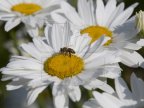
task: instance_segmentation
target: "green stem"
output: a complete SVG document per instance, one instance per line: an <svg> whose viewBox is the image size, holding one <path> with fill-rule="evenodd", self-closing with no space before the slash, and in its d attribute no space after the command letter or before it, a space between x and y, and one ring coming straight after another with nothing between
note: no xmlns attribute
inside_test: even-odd
<svg viewBox="0 0 144 108"><path fill-rule="evenodd" d="M18 41L16 37L16 32L15 31L11 31L10 34L10 35L12 39L13 44L16 49L17 50L19 55L21 55L21 50L20 52Z"/></svg>
<svg viewBox="0 0 144 108"><path fill-rule="evenodd" d="M88 94L88 98L92 98L93 97L92 92L91 90L88 90L87 93Z"/></svg>

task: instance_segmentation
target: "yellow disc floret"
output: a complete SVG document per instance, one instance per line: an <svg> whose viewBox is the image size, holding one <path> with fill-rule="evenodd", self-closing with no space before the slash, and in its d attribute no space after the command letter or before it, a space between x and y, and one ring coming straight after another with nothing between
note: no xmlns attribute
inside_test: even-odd
<svg viewBox="0 0 144 108"><path fill-rule="evenodd" d="M77 55L73 55L69 56L71 55L59 54L55 54L57 55L54 55L46 60L44 64L44 68L45 72L46 72L50 75L52 76L56 76L61 79L62 79L74 76L80 73L81 73L84 68L84 64L83 60L79 57L75 56Z"/></svg>
<svg viewBox="0 0 144 108"><path fill-rule="evenodd" d="M92 39L91 43L92 43L97 40L102 36L104 35L109 37L112 38L112 33L108 28L99 26L90 26L80 31L82 35L83 34L88 33L88 34ZM112 41L113 40L109 40L105 45L109 45Z"/></svg>
<svg viewBox="0 0 144 108"><path fill-rule="evenodd" d="M21 4L17 4L12 7L11 10L14 11L18 12L25 15L30 15L36 12L41 10L42 8L40 5L31 3L19 3Z"/></svg>

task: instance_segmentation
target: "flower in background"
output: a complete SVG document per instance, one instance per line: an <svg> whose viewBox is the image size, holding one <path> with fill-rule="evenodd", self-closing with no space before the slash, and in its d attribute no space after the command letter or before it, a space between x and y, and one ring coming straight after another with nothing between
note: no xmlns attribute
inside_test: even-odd
<svg viewBox="0 0 144 108"><path fill-rule="evenodd" d="M116 94L115 95L111 95L107 93L103 93L93 92L94 98L95 99L90 99L89 101L84 104L83 108L143 108L144 106L144 81L141 79L137 78L135 74L132 74L131 77L131 81L130 79L131 85L131 92L125 82L122 78L117 78L115 81Z"/></svg>
<svg viewBox="0 0 144 108"><path fill-rule="evenodd" d="M136 43L142 46L144 46L144 38L143 40L144 36L144 12L142 10L137 13L136 14L136 22L137 26L136 24L138 30L140 31L139 36L142 38Z"/></svg>
<svg viewBox="0 0 144 108"><path fill-rule="evenodd" d="M135 68L139 66L143 68L144 68L144 59L137 51L142 48L143 45L139 43L141 42L139 41L144 42L143 40L138 37L140 36L137 36L138 32L138 31L135 27L135 18L133 18L117 28L115 30L113 33L113 36L112 43L106 48L111 49L112 49L119 52L120 55L119 56L121 60L122 63L130 67L135 67Z"/></svg>
<svg viewBox="0 0 144 108"><path fill-rule="evenodd" d="M137 35L139 31L135 28L135 17L130 18L134 10L134 9L138 4L136 3L132 5L125 10L124 9L124 4L123 2L118 5L115 4L117 4L116 0L109 0L105 6L103 0L96 0L96 8L94 8L93 2L92 0L86 1L88 0L78 0L78 12L76 12L74 8L69 5L68 3L64 2L61 3L61 9L58 11L62 13L61 14L53 14L52 17L53 17L55 21L59 22L67 20L71 22L71 27L74 32L79 32L82 34L88 34L92 39L91 43L98 39L102 36L104 35L106 36L108 40L104 47L108 48L109 50L113 50L118 51L120 55L119 56L121 60L121 62L128 66L132 67L136 67L141 66L139 67L144 67L144 60L142 56L135 51L141 49L143 41L144 40L139 39Z"/></svg>
<svg viewBox="0 0 144 108"><path fill-rule="evenodd" d="M13 0L15 1L9 0L1 0L0 3L0 20L5 21L7 22L5 26L5 30L8 31L10 30L22 22L32 27L36 27L40 26L40 27L45 23L43 22L47 21L51 20L50 15L51 14L59 8L59 3L63 0L29 0Z"/></svg>
<svg viewBox="0 0 144 108"><path fill-rule="evenodd" d="M137 27L139 30L140 32L141 30L141 34L142 32L144 36L144 12L142 10L137 13L136 14L136 21Z"/></svg>
<svg viewBox="0 0 144 108"><path fill-rule="evenodd" d="M107 83L99 79L99 77L109 77L113 69L115 72L120 71L119 67L111 64L117 63L120 60L115 57L116 56L113 51L108 51L101 48L105 42L105 37L102 37L98 40L92 44L90 44L91 38L87 34L83 34L83 36L79 35L72 35L69 29L69 24L67 24L65 29L61 28L61 26L54 24L52 28L46 27L45 32L45 39L40 38L34 38L33 43L23 44L22 43L22 47L31 57L19 56L13 56L10 61L6 67L1 69L2 73L4 74L2 79L3 81L8 80L13 80L7 86L7 90L14 90L23 87L27 88L29 92L27 96L28 98L28 105L32 104L36 99L40 93L50 85L52 85L52 92L54 100L54 105L58 108L68 108L68 95L74 102L80 100L81 96L80 85L84 85L86 88L90 89L99 88L106 92L113 93L114 91Z"/></svg>
<svg viewBox="0 0 144 108"><path fill-rule="evenodd" d="M70 23L71 22L73 29L78 29L83 33L88 33L94 38L93 41L97 39L104 34L109 36L110 38L112 34L112 33L115 29L118 26L123 24L129 19L138 3L136 3L124 10L124 6L125 4L123 2L118 5L116 0L109 0L105 6L103 0L96 0L96 6L94 5L93 0L78 0L78 7L77 5L78 12L76 11L74 7L73 7L69 4L65 2L61 2L61 7L58 12L62 14L58 15L60 14L53 14L52 16L55 21L60 22L58 23L65 22L67 19ZM92 34L91 31L97 31ZM99 29L99 33L98 31Z"/></svg>

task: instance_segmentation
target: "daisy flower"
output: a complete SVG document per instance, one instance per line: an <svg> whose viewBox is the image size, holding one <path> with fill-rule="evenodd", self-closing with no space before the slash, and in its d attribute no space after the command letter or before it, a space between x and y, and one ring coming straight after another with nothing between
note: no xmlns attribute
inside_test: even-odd
<svg viewBox="0 0 144 108"><path fill-rule="evenodd" d="M111 95L107 93L103 93L93 92L94 98L96 99L91 99L91 100L85 103L83 107L86 108L112 108L110 107L115 108L143 108L144 106L144 81L141 79L137 78L135 74L132 74L130 79L131 85L131 92L125 82L122 78L117 78L115 81L116 95Z"/></svg>
<svg viewBox="0 0 144 108"><path fill-rule="evenodd" d="M66 2L62 2L61 4L61 8L63 8L58 11L62 14L53 14L52 17L53 17L55 21L59 22L63 21L63 22L67 20L71 22L71 27L74 32L79 32L82 34L87 34L92 38L91 43L100 38L101 36L106 35L109 40L104 46L108 48L108 49L112 49L119 52L120 56L121 62L128 66L133 67L137 67L139 66L144 67L143 64L144 60L142 56L135 51L138 50L144 45L142 44L144 41L139 39L138 39L137 35L139 31L135 28L135 17L129 18L132 14L134 9L137 5L137 3L134 4L124 10L124 4L123 2L118 5L115 4L117 4L116 0L109 0L105 6L103 0L96 0L96 8L94 8L93 1L94 0L78 0L78 12Z"/></svg>
<svg viewBox="0 0 144 108"><path fill-rule="evenodd" d="M96 31L98 32L94 34L96 35L98 35L94 37L98 39L101 35L105 34L109 34L110 35L116 27L123 24L129 19L132 14L134 9L138 4L139 3L136 3L124 10L124 6L125 4L123 2L118 5L116 0L109 0L105 6L103 0L96 0L96 6L94 5L93 0L78 0L77 7L78 12L75 10L76 9L66 2L61 2L61 9L58 9L60 10L56 12L61 12L62 15L57 14L53 14L52 16L54 20L61 23L61 22L65 22L66 20L70 21L73 25L74 26L73 29L78 29L82 32L91 31ZM100 30L99 32L97 31Z"/></svg>
<svg viewBox="0 0 144 108"><path fill-rule="evenodd" d="M113 51L106 51L101 48L105 42L105 37L102 37L98 40L92 44L90 44L91 38L87 34L83 34L83 36L79 35L71 35L68 24L64 30L60 25L54 24L52 28L46 27L45 32L45 39L39 38L34 38L32 43L24 44L23 43L21 47L30 55L30 57L20 56L13 56L10 61L6 67L1 69L3 76L3 81L8 80L13 80L7 86L7 90L14 90L19 88L24 87L28 89L28 105L32 104L40 93L50 85L52 85L52 92L54 100L54 104L56 108L68 108L68 96L75 102L80 100L81 94L79 86L83 85L90 89L99 88L107 92L112 93L115 91L102 80L99 79L99 77L109 77L113 70L117 73L116 71L120 71L118 66L111 65L119 61ZM96 82L95 85L91 82Z"/></svg>
<svg viewBox="0 0 144 108"><path fill-rule="evenodd" d="M8 31L10 30L22 22L33 27L40 26L42 26L43 25L45 21L47 21L51 13L52 13L59 8L59 3L63 0L13 0L15 1L9 0L1 0L0 3L0 20L5 21L6 21L5 30Z"/></svg>

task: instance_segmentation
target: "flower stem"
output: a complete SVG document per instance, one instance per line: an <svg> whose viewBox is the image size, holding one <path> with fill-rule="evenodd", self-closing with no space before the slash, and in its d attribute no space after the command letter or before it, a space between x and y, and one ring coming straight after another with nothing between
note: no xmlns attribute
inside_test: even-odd
<svg viewBox="0 0 144 108"><path fill-rule="evenodd" d="M20 52L18 41L16 37L16 32L12 30L10 33L10 35L12 39L13 44L17 51L20 56L21 54L21 50Z"/></svg>

